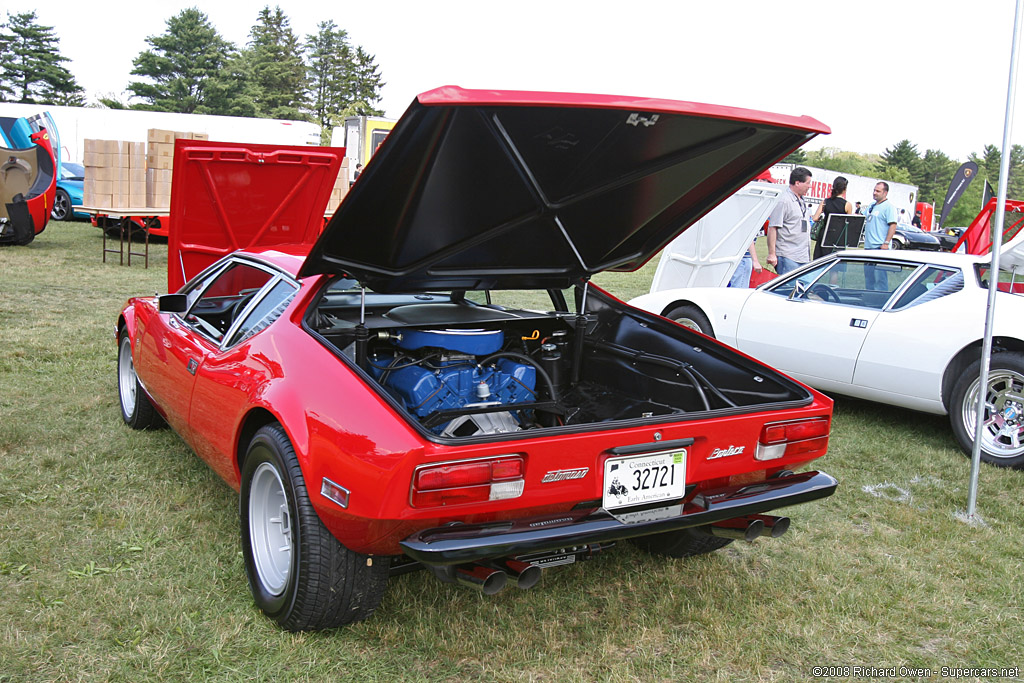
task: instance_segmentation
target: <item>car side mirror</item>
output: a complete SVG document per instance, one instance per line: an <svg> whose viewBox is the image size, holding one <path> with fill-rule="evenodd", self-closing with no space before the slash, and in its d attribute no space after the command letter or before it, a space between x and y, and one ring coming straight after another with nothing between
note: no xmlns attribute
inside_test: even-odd
<svg viewBox="0 0 1024 683"><path fill-rule="evenodd" d="M186 311L188 304L186 294L167 294L158 296L158 310L162 313L182 313Z"/></svg>

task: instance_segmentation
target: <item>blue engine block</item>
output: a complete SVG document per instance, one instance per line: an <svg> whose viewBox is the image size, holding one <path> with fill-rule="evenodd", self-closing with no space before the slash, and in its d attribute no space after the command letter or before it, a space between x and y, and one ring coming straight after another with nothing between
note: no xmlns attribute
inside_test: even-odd
<svg viewBox="0 0 1024 683"><path fill-rule="evenodd" d="M536 400L536 368L502 357L493 366L481 367L471 361L463 360L440 362L434 367L412 365L389 371L385 369L394 359L389 356L377 356L370 369L378 381L386 373L382 385L403 402L408 411L419 417L424 417L440 410L458 409L470 404L499 402L504 405ZM482 382L487 388L488 397L481 397L479 388ZM445 425L441 425L434 431L441 432ZM410 362L404 359L399 365Z"/></svg>

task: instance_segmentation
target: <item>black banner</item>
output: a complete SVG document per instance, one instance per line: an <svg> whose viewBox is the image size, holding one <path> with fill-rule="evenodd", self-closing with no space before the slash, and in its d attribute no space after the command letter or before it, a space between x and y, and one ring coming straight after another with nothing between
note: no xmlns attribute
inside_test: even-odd
<svg viewBox="0 0 1024 683"><path fill-rule="evenodd" d="M986 178L984 188L982 206L981 204L981 209L984 209L992 198L996 196L996 191L992 187Z"/></svg>
<svg viewBox="0 0 1024 683"><path fill-rule="evenodd" d="M958 201L967 187L977 174L978 168L977 164L969 161L962 164L954 175L949 186L943 205L939 222L939 230L943 227L945 221L949 213Z"/></svg>

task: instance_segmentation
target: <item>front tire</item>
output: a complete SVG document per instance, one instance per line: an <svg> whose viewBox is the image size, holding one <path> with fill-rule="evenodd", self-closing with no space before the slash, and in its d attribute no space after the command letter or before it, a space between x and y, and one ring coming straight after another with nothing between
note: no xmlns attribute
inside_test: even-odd
<svg viewBox="0 0 1024 683"><path fill-rule="evenodd" d="M700 308L691 304L683 304L672 308L663 315L668 318L688 328L712 338L716 338L710 321Z"/></svg>
<svg viewBox="0 0 1024 683"><path fill-rule="evenodd" d="M124 329L119 336L118 355L118 378L119 402L123 421L133 429L142 430L161 425L162 419L150 401L137 377L134 367L132 354L131 341L128 331Z"/></svg>
<svg viewBox="0 0 1024 683"><path fill-rule="evenodd" d="M898 240L894 239L890 241L889 250L900 250L905 248L905 245Z"/></svg>
<svg viewBox="0 0 1024 683"><path fill-rule="evenodd" d="M270 424L258 430L250 443L242 469L240 503L242 549L248 581L257 606L285 630L302 631L332 628L369 618L383 597L389 566L388 558L366 556L349 550L330 534L312 507L294 449L280 424Z"/></svg>
<svg viewBox="0 0 1024 683"><path fill-rule="evenodd" d="M57 188L53 206L51 213L51 218L58 221L70 220L72 214L72 203L70 197L66 191L60 188Z"/></svg>
<svg viewBox="0 0 1024 683"><path fill-rule="evenodd" d="M1001 352L992 355L981 433L981 460L991 465L1020 469L1024 468L1024 354L1013 352ZM979 391L980 359L968 366L961 374L954 388L949 413L954 434L963 451L968 455L972 454L976 417L976 409Z"/></svg>

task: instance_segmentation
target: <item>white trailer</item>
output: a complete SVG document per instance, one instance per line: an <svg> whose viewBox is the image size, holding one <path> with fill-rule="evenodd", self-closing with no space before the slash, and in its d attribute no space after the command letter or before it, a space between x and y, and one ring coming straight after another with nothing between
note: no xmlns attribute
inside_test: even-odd
<svg viewBox="0 0 1024 683"><path fill-rule="evenodd" d="M805 166L812 174L812 183L806 198L813 208L831 196L832 185L835 178L841 176L848 180L847 200L852 204L861 203L864 210L873 202L872 191L880 179L812 167ZM897 208L897 216L902 208L908 222L914 217L918 194L917 186L886 181L889 185L888 200ZM779 163L769 169L775 183L788 184L790 174L795 164Z"/></svg>
<svg viewBox="0 0 1024 683"><path fill-rule="evenodd" d="M210 140L225 142L242 142L293 145L320 145L320 127L309 122L270 119L99 108L90 108L12 103L0 103L0 117L23 117L46 111L50 113L58 130L62 151L61 160L82 163L84 155L84 139L120 140L146 142L149 129L157 129L201 133L206 133Z"/></svg>
<svg viewBox="0 0 1024 683"><path fill-rule="evenodd" d="M355 180L354 174L359 165L365 166L386 138L396 124L396 120L382 117L364 116L346 117L343 126L335 127L332 132L331 147L344 147L349 161L350 180Z"/></svg>

